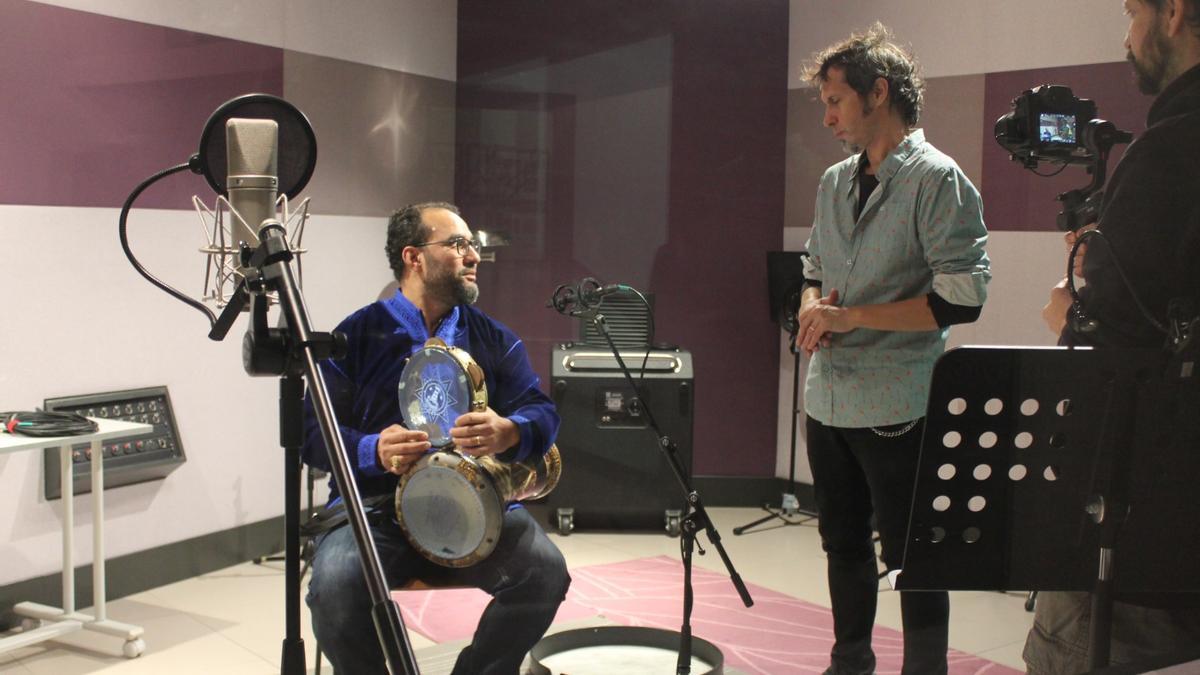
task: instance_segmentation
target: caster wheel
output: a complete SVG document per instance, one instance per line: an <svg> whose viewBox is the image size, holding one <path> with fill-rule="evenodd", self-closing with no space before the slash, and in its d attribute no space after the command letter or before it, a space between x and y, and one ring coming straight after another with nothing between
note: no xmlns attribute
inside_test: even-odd
<svg viewBox="0 0 1200 675"><path fill-rule="evenodd" d="M670 515L666 517L665 530L668 536L673 537L678 537L681 533L681 519L677 516Z"/></svg>
<svg viewBox="0 0 1200 675"><path fill-rule="evenodd" d="M574 530L573 515L561 514L558 517L558 523L557 528L559 534L565 536L570 534Z"/></svg>
<svg viewBox="0 0 1200 675"><path fill-rule="evenodd" d="M146 648L146 645L143 639L137 637L137 639L126 641L123 646L123 653L126 658L134 659L144 653Z"/></svg>
<svg viewBox="0 0 1200 675"><path fill-rule="evenodd" d="M559 508L556 510L557 526L557 530L560 535L565 536L574 530L574 508Z"/></svg>
<svg viewBox="0 0 1200 675"><path fill-rule="evenodd" d="M28 632L34 630L42 626L42 622L40 619L32 618L22 618L20 625L22 632Z"/></svg>

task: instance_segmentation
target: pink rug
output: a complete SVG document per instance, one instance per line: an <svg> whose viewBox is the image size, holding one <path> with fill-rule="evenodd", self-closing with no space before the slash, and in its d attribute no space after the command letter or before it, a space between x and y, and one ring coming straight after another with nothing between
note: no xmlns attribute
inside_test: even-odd
<svg viewBox="0 0 1200 675"><path fill-rule="evenodd" d="M747 584L756 605L745 609L726 575L694 566L695 605L692 616L693 634L716 644L722 651L728 666L758 675L786 675L823 672L833 640L830 610L762 587ZM682 564L677 560L663 556L571 569L572 586L556 617L556 623L599 615L617 624L679 630L682 610ZM410 591L394 593L407 626L434 641L443 642L470 637L489 596L472 588L429 591ZM903 646L900 632L877 626L872 637L880 675L899 673ZM950 650L950 675L1004 675L1021 672L970 654Z"/></svg>

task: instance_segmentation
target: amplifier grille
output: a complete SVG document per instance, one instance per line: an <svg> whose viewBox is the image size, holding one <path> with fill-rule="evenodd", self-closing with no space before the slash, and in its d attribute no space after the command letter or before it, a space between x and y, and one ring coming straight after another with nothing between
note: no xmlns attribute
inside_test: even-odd
<svg viewBox="0 0 1200 675"><path fill-rule="evenodd" d="M606 320L610 335L617 347L649 347L652 337L651 333L652 313L654 302L653 294L645 294L650 306L649 311L633 291L620 291L602 299L599 308ZM590 320L581 317L579 325L579 343L586 345L608 347L608 343Z"/></svg>

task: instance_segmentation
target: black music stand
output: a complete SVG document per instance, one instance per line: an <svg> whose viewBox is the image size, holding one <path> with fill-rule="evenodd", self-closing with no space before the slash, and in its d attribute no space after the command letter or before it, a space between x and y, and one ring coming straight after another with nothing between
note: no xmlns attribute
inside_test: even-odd
<svg viewBox="0 0 1200 675"><path fill-rule="evenodd" d="M799 395L801 355L795 344L798 325L796 314L799 309L804 280L803 271L803 259L808 253L789 251L771 251L767 253L768 275L768 296L771 319L788 334L789 350L794 356L791 411L790 462L788 484L788 491L782 494L780 507L776 509L767 503L762 508L768 515L731 530L736 535L741 535L762 524L777 519L785 526L805 524L817 518L815 513L800 509L797 497L795 474L799 416L801 412ZM789 516L800 514L802 518L792 520Z"/></svg>
<svg viewBox="0 0 1200 675"><path fill-rule="evenodd" d="M903 568L893 583L898 590L1051 590L1092 592L1089 668L1107 666L1114 592L1200 592L1200 526L1194 516L1194 493L1200 477L1200 424L1200 383L1178 379L1166 372L1167 356L1159 351L986 347L954 349L941 356L934 370Z"/></svg>

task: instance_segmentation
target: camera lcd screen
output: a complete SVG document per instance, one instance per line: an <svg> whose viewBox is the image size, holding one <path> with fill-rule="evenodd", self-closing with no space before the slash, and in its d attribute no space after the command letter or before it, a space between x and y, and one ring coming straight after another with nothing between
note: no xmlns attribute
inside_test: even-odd
<svg viewBox="0 0 1200 675"><path fill-rule="evenodd" d="M1077 144L1076 127L1076 116L1071 114L1040 113L1039 118L1039 139L1041 143L1048 143L1064 145L1073 145Z"/></svg>

